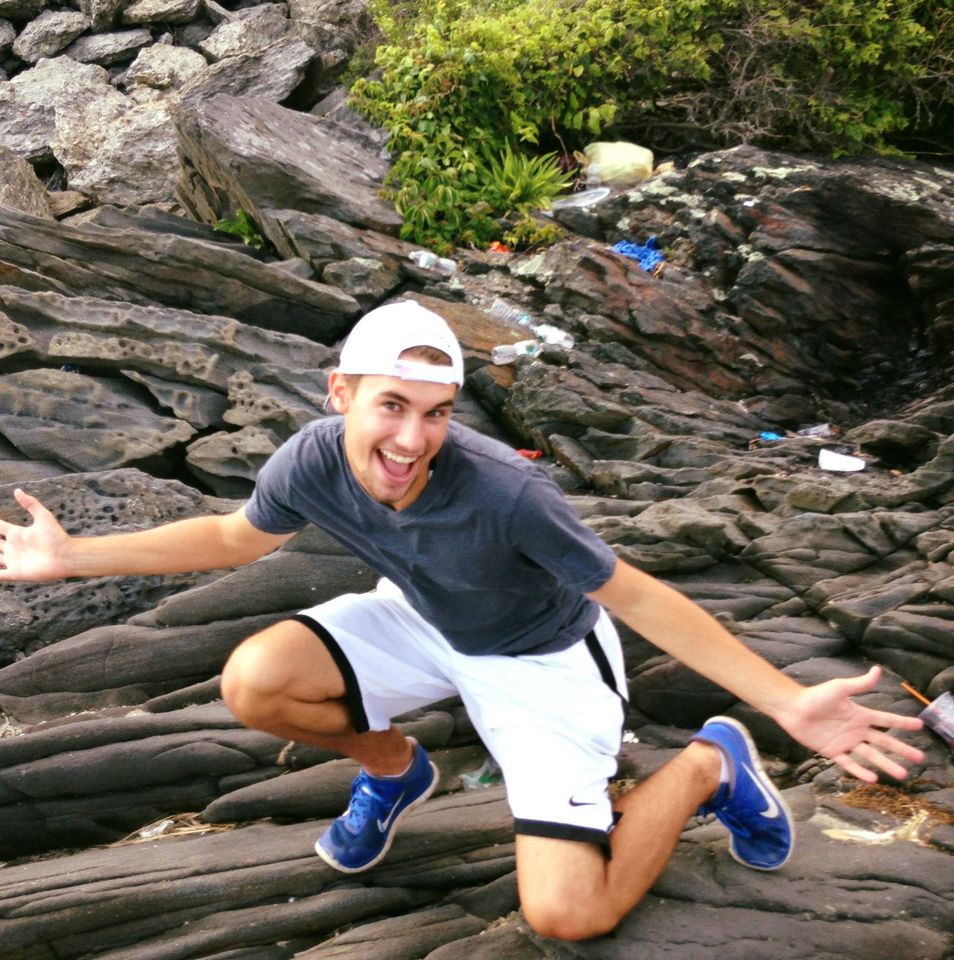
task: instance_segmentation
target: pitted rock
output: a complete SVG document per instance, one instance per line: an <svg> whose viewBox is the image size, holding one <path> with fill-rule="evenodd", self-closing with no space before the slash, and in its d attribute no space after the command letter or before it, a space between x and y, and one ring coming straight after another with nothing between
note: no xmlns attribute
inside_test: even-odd
<svg viewBox="0 0 954 960"><path fill-rule="evenodd" d="M40 460L51 459L77 471L114 469L160 456L171 447L189 440L196 432L183 421L157 417L149 407L138 399L137 392L121 381L90 377L80 373L46 369L24 371L0 376L0 430L8 440L29 456Z"/></svg>

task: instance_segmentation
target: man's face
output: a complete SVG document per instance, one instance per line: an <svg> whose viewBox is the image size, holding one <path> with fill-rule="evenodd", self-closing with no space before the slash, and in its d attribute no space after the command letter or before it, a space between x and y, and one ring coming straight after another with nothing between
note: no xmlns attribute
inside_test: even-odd
<svg viewBox="0 0 954 960"><path fill-rule="evenodd" d="M351 471L362 487L374 500L400 511L414 502L426 486L431 462L444 442L457 389L457 385L405 380L396 377L367 375L350 380L334 371L329 378L329 393L335 410L344 415L344 437L345 451Z"/></svg>

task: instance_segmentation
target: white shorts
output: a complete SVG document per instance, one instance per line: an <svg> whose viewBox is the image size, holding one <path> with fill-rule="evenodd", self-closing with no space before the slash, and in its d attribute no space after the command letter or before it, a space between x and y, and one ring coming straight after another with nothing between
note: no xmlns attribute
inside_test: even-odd
<svg viewBox="0 0 954 960"><path fill-rule="evenodd" d="M590 635L561 652L527 656L467 655L455 651L439 632L412 609L397 586L384 579L372 593L344 595L303 612L295 619L310 627L327 646L343 676L354 727L359 732L387 729L395 716L459 694L481 739L501 768L517 833L594 842L608 848L608 835L614 823L607 783L616 771L625 711L626 684L621 646L614 626L604 610Z"/></svg>

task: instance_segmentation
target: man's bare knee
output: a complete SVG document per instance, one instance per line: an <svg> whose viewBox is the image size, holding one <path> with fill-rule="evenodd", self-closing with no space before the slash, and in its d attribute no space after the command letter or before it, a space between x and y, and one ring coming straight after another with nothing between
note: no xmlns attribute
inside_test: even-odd
<svg viewBox="0 0 954 960"><path fill-rule="evenodd" d="M535 901L531 897L529 902L522 904L522 911L527 922L534 931L541 936L569 941L585 940L609 933L618 925L619 918L609 914L605 904L593 905L571 901L551 902Z"/></svg>
<svg viewBox="0 0 954 960"><path fill-rule="evenodd" d="M604 852L596 844L560 839L517 834L516 842L518 885L524 917L535 932L543 936L564 940L583 940L608 933L616 927L621 917L613 892L607 888L606 860Z"/></svg>
<svg viewBox="0 0 954 960"><path fill-rule="evenodd" d="M245 640L234 650L223 668L221 683L222 697L235 717L248 726L259 727L274 716L278 704L286 697L316 703L343 695L343 682L324 645L307 627L295 621L283 621Z"/></svg>
<svg viewBox="0 0 954 960"><path fill-rule="evenodd" d="M235 717L247 726L257 726L256 721L261 719L263 702L280 692L280 684L275 682L279 678L274 675L274 666L270 662L274 656L260 640L261 635L256 635L247 639L232 652L222 671L221 690L223 699ZM266 677L268 682L262 685Z"/></svg>

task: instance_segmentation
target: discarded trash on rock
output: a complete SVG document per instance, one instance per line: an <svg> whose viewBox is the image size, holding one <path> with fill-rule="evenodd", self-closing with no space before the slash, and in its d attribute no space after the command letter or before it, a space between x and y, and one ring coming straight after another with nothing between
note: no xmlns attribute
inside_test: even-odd
<svg viewBox="0 0 954 960"><path fill-rule="evenodd" d="M496 318L515 326L529 329L537 339L548 345L553 346L566 350L572 349L575 342L572 336L559 328L551 324L536 324L532 316L498 298L494 300L489 313Z"/></svg>
<svg viewBox="0 0 954 960"><path fill-rule="evenodd" d="M611 142L597 142L587 145L581 154L576 154L589 185L612 184L620 186L633 186L653 176L654 158L652 151L636 144L624 141Z"/></svg>
<svg viewBox="0 0 954 960"><path fill-rule="evenodd" d="M492 758L488 757L477 770L461 774L460 779L466 789L480 789L492 786L502 781L502 774L500 768Z"/></svg>
<svg viewBox="0 0 954 960"><path fill-rule="evenodd" d="M140 830L138 836L143 839L150 839L162 835L174 826L175 821L172 819L166 819Z"/></svg>
<svg viewBox="0 0 954 960"><path fill-rule="evenodd" d="M416 263L423 269L435 271L449 276L456 273L457 267L456 262L448 258L438 257L434 252L423 250L414 250L409 255L409 259Z"/></svg>
<svg viewBox="0 0 954 960"><path fill-rule="evenodd" d="M611 247L612 251L623 255L638 262L642 269L655 275L661 273L665 259L664 255L659 249L655 236L651 236L643 246L630 241L619 241Z"/></svg>
<svg viewBox="0 0 954 960"><path fill-rule="evenodd" d="M822 423L813 426L802 428L797 431L797 436L816 437L829 437L837 433L837 429L832 427L831 423Z"/></svg>
<svg viewBox="0 0 954 960"><path fill-rule="evenodd" d="M546 344L564 350L569 350L573 348L575 342L573 337L569 334L556 326L549 324L540 324L532 328L534 335Z"/></svg>
<svg viewBox="0 0 954 960"><path fill-rule="evenodd" d="M748 450L754 450L766 445L770 445L786 439L785 436L774 431L762 431L758 436L751 439L748 443Z"/></svg>
<svg viewBox="0 0 954 960"><path fill-rule="evenodd" d="M507 245L498 241L493 241L487 248L489 252L498 253L510 253L511 251Z"/></svg>
<svg viewBox="0 0 954 960"><path fill-rule="evenodd" d="M551 202L550 211L571 208L584 208L593 205L606 198L611 192L609 187L599 187L579 192L564 198L560 198Z"/></svg>
<svg viewBox="0 0 954 960"><path fill-rule="evenodd" d="M489 311L490 315L505 322L516 326L525 327L530 327L533 323L533 319L530 314L514 306L497 297L493 302Z"/></svg>
<svg viewBox="0 0 954 960"><path fill-rule="evenodd" d="M528 339L514 343L497 345L491 349L491 360L496 365L505 365L513 362L520 356L538 357L543 350L540 341Z"/></svg>
<svg viewBox="0 0 954 960"><path fill-rule="evenodd" d="M818 465L822 470L837 472L855 472L864 470L868 464L863 458L840 453L823 447L819 452L818 459Z"/></svg>
<svg viewBox="0 0 954 960"><path fill-rule="evenodd" d="M927 727L936 733L947 743L949 747L954 748L954 696L949 690L943 693L932 701L928 699L907 683L902 682L901 686L927 707L919 713L919 717Z"/></svg>
<svg viewBox="0 0 954 960"><path fill-rule="evenodd" d="M519 455L527 459L532 460L540 459L543 455L542 451L521 448L514 451Z"/></svg>

